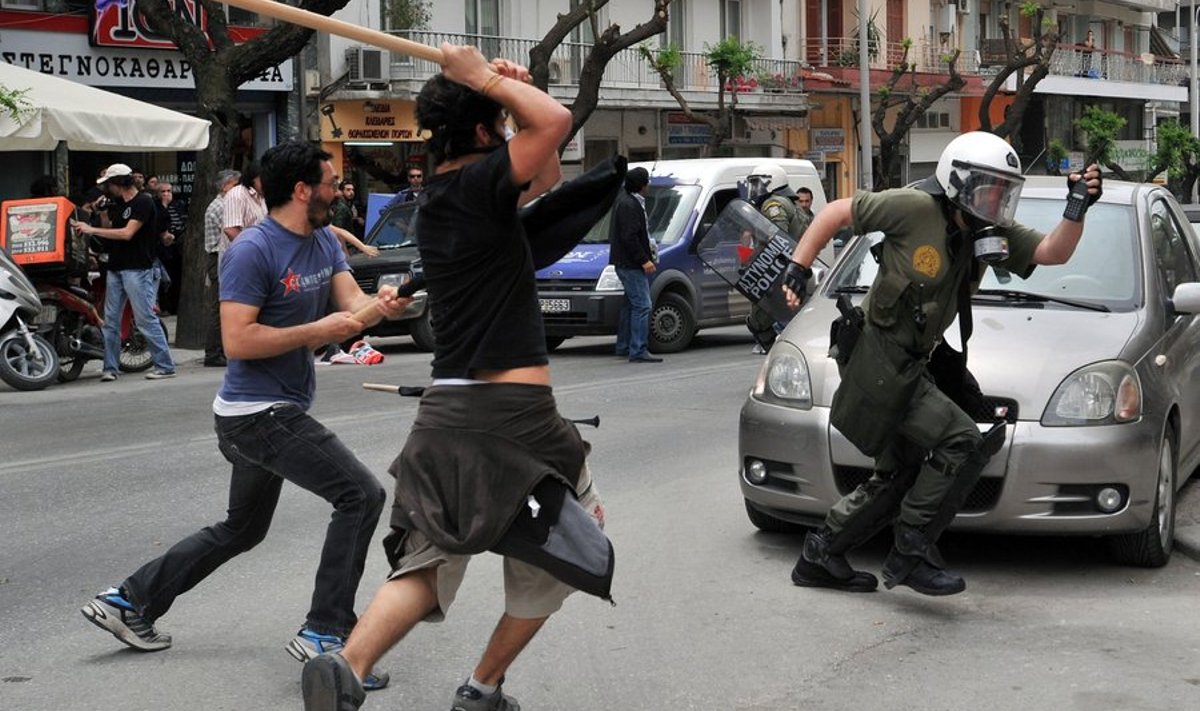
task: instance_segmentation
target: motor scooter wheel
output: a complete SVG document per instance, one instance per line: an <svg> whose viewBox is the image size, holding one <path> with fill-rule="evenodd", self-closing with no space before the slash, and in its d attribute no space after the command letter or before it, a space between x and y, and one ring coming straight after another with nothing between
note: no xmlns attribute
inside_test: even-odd
<svg viewBox="0 0 1200 711"><path fill-rule="evenodd" d="M34 391L43 389L56 379L59 369L59 360L53 346L39 335L33 334L32 339L37 350L37 354L30 350L23 335L14 331L0 336L0 379L15 389L25 391Z"/></svg>
<svg viewBox="0 0 1200 711"><path fill-rule="evenodd" d="M130 335L122 341L121 348L118 358L118 364L120 371L127 373L142 372L152 367L153 359L148 342L137 328L133 327L130 331ZM158 321L163 330L164 337L169 343L169 334L165 323L159 317Z"/></svg>

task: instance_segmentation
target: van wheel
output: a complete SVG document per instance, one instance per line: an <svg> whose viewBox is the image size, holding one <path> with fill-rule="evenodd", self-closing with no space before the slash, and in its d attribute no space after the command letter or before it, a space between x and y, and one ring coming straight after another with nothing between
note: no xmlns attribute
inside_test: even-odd
<svg viewBox="0 0 1200 711"><path fill-rule="evenodd" d="M1176 435L1169 428L1161 441L1157 470L1155 474L1156 492L1151 522L1144 530L1135 533L1116 536L1110 539L1112 555L1118 563L1137 567L1156 568L1165 566L1171 556L1175 526L1176 504Z"/></svg>
<svg viewBox="0 0 1200 711"><path fill-rule="evenodd" d="M410 335L416 348L423 352L432 352L435 347L435 340L431 323L429 310L427 307L425 312L419 317L413 321L410 327Z"/></svg>
<svg viewBox="0 0 1200 711"><path fill-rule="evenodd" d="M662 294L651 310L650 327L649 350L655 353L674 353L682 351L689 346L696 332L696 318L692 307L686 298L676 293L669 292Z"/></svg>

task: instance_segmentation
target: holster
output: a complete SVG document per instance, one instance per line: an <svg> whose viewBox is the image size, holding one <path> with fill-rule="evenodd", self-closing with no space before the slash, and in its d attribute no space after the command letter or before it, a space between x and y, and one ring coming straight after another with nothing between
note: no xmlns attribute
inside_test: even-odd
<svg viewBox="0 0 1200 711"><path fill-rule="evenodd" d="M829 354L842 368L848 364L865 324L865 314L861 308L852 305L848 296L842 293L837 299L836 303L841 316L833 321L830 328L830 345Z"/></svg>

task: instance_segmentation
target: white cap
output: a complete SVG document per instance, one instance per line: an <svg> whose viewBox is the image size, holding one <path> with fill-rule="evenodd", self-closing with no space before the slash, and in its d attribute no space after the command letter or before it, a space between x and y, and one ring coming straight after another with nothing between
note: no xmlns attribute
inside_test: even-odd
<svg viewBox="0 0 1200 711"><path fill-rule="evenodd" d="M122 163L117 163L111 165L106 168L98 179L96 184L102 184L111 178L121 176L132 175L133 171L131 167Z"/></svg>

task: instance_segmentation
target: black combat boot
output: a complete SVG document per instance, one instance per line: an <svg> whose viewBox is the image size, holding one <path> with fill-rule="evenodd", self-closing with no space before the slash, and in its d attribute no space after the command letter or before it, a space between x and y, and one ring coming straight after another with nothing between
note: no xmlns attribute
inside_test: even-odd
<svg viewBox="0 0 1200 711"><path fill-rule="evenodd" d="M871 573L853 570L843 554L831 552L831 542L835 536L827 527L820 530L808 533L805 540L802 552L790 576L795 585L809 587L822 587L851 592L871 592L877 589L878 579Z"/></svg>
<svg viewBox="0 0 1200 711"><path fill-rule="evenodd" d="M934 596L943 596L956 594L965 590L965 580L960 576L945 570L945 564L935 544L929 541L920 529L898 522L895 527L895 544L885 559L882 570L886 588L891 589L897 585L906 585L923 594Z"/></svg>

